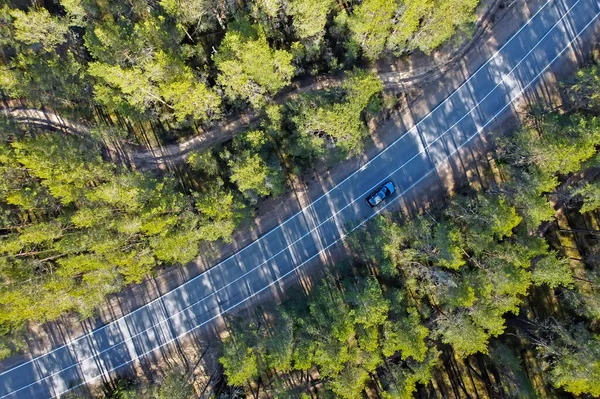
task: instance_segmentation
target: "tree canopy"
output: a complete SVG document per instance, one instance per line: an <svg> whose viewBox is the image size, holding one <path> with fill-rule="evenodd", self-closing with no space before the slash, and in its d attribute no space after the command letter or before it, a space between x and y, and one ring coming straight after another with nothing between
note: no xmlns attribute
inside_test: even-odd
<svg viewBox="0 0 600 399"><path fill-rule="evenodd" d="M217 52L213 57L216 68L220 71L218 81L223 87L227 96L232 99L239 99L250 102L253 106L258 107L263 104L266 96L272 96L289 84L294 72L294 68L291 63L292 59L292 54L285 50L272 49L267 41L264 31L260 26L251 25L248 20L241 18L230 24L227 32Z"/></svg>

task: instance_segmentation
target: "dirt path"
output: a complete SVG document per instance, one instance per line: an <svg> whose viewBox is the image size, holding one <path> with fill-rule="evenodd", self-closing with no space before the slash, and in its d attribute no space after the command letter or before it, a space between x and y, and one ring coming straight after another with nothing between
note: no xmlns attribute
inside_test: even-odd
<svg viewBox="0 0 600 399"><path fill-rule="evenodd" d="M72 122L61 117L58 114L51 110L38 109L10 106L0 107L0 113L11 118L18 123L20 123L39 127L59 130L69 134L82 135L87 135L89 132L89 127L82 124Z"/></svg>
<svg viewBox="0 0 600 399"><path fill-rule="evenodd" d="M484 0L478 11L479 18L472 36L469 40L464 41L455 49L449 43L429 56L420 53L400 59L384 59L372 67L372 71L378 74L386 90L393 93L398 92L406 93L415 88L437 79L454 66L473 48L480 44L481 38L491 31L496 22L504 17L517 2L509 0ZM229 140L238 134L257 124L261 118L256 112L250 111L239 115L235 115L220 121L201 135L197 135L179 143L145 149L138 147L128 146L127 151L132 162L137 169L145 170L164 167L170 164L177 164L185 161L192 151L200 151ZM5 106L0 112L11 117L17 122L43 128L51 128L71 134L84 135L89 134L89 126L65 120L52 110L44 110L20 107ZM344 74L338 74L324 77L307 78L296 82L274 98L276 103L284 103L305 92L316 91L340 84Z"/></svg>

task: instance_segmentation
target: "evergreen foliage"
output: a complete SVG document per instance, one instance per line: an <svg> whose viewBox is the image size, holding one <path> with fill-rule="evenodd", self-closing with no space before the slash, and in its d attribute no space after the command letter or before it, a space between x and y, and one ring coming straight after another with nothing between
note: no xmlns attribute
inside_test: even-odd
<svg viewBox="0 0 600 399"><path fill-rule="evenodd" d="M468 365L486 355L506 362L495 365L505 372L511 387L506 392L532 395L539 389L522 371L521 361L503 342L517 337L536 350L547 369L548 383L556 389L576 395L599 395L598 340L594 325L600 318L599 274L595 254L582 262L565 256L566 249L539 237L540 223L553 219L555 211L551 205L558 200L584 215L594 215L598 208L596 188L594 162L599 142L596 117L585 113L549 113L522 128L513 135L499 140L500 171L506 179L487 190L465 192L452 198L444 209L434 208L421 215L406 218L400 215L379 216L347 237L346 242L353 254L351 266L331 268L327 278L303 300L291 299L284 303L284 313L292 315L283 339L288 353L293 353L281 369L266 363L267 355L260 344L263 334L277 335L277 329L269 325L240 351L253 351L265 365L253 378L266 379L293 373L297 370L315 372L324 383L324 393L346 398L358 398L376 385L379 396L387 398L409 398L420 388L430 384L441 363L461 361ZM519 315L524 310L531 314L533 298L549 289L564 311L585 321L572 325L568 316L561 315L561 323L553 318L545 320ZM228 341L247 334L247 327L239 323ZM221 364L231 364L226 353ZM272 384L273 394L281 392Z"/></svg>
<svg viewBox="0 0 600 399"><path fill-rule="evenodd" d="M208 210L201 197L187 196L178 191L175 182L168 178L156 178L149 174L122 170L102 160L90 147L89 141L68 136L43 134L14 141L10 147L4 149L0 161L2 168L1 203L5 211L0 244L3 288L0 292L0 325L12 329L18 328L28 321L52 320L69 311L77 311L82 317L90 316L106 295L117 291L125 284L140 282L160 264L187 263L197 256L199 241L220 239L231 233L239 221L235 207L228 212ZM208 226L215 228L214 223L231 225L215 234L207 230ZM231 208L232 198L225 198L228 203Z"/></svg>
<svg viewBox="0 0 600 399"><path fill-rule="evenodd" d="M261 197L281 195L287 188L287 169L291 164L295 171L318 162L360 153L368 133L366 122L378 107L383 85L375 74L352 68L357 60L374 62L382 57L419 50L429 54L459 31L469 32L479 0L399 0L327 1L307 0L132 1L60 0L58 4L5 2L0 10L0 88L7 97L76 114L122 121L125 127L140 121L174 127L175 136L193 126L198 131L224 115L251 106L263 121L219 148L189 156L183 179L190 180L184 188L174 177L128 170L105 160L106 147L94 140L19 128L1 119L0 161L0 358L26 347L20 329L29 322L52 321L71 311L88 318L105 298L128 284L138 283L162 265L193 261L203 241L228 240ZM504 374L513 376L510 386L524 393L523 373L506 343L508 334L529 343L547 369L547 380L557 391L600 397L600 346L597 328L600 317L600 275L595 246L578 261L553 241L539 238L540 224L553 221L556 206L572 211L591 225L586 233L597 234L600 188L593 168L600 166L599 68L596 64L583 69L564 87L567 109L535 116L514 135L497 140L500 181L485 191L460 193L445 209L433 209L409 219L400 215L380 216L345 241L355 255L352 263L333 270L301 301L288 301L280 308L231 323L231 336L225 340L221 357L228 385L242 386L295 373L320 377L325 395L355 399L374 389L382 398L408 398L432 382L441 364L499 359ZM341 86L307 94L278 107L273 100L301 74L333 71L348 68ZM187 376L174 371L151 394L158 398L187 398L193 393ZM545 321L522 315L541 291L561 310L560 320ZM96 137L116 137L101 123L92 129ZM124 386L117 397L136 397L137 393ZM274 396L285 396L290 390L283 383Z"/></svg>
<svg viewBox="0 0 600 399"><path fill-rule="evenodd" d="M295 68L291 64L292 54L284 50L272 49L269 45L262 27L251 25L248 20L241 18L230 25L217 53L213 57L216 67L220 72L218 80L224 89L227 96L232 100L239 99L250 102L254 107L263 106L266 96L272 96L289 84Z"/></svg>

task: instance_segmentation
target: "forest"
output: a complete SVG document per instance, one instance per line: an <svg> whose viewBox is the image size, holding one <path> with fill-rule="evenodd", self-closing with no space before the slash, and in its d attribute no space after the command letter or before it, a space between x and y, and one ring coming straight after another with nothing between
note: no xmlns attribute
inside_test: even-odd
<svg viewBox="0 0 600 399"><path fill-rule="evenodd" d="M453 194L413 215L405 212L382 214L351 234L345 242L351 256L327 267L324 278L308 291L290 291L282 303L251 308L227 319L228 332L219 355L222 377L212 377L215 397L332 398L590 398L600 396L600 119L600 65L593 63L559 85L562 104L535 103L529 106L517 130L496 135L494 146L483 156L481 178L463 183ZM126 378L106 387L105 398L122 399L142 397L186 399L197 393L189 371L176 366L152 384Z"/></svg>
<svg viewBox="0 0 600 399"><path fill-rule="evenodd" d="M24 330L28 325L55 320L66 314L89 318L108 296L157 272L161 267L188 263L196 257L202 243L229 242L234 231L250 221L259 202L288 192L291 180L308 172L319 162L331 164L362 152L368 134L367 122L392 102L377 75L364 67L383 57L402 57L416 51L428 53L457 34L467 37L474 24L478 0L335 0L134 0L130 1L54 0L46 1L4 1L0 9L0 87L4 109L39 109L81 126L75 133L24 123L3 112L0 116L0 280L0 358L25 349ZM184 162L168 170L137 165L133 153L142 148L161 146L205 133L246 112L256 116L256 121L231 139L205 150L188 154ZM336 84L279 101L277 96L311 77L337 74Z"/></svg>
<svg viewBox="0 0 600 399"><path fill-rule="evenodd" d="M229 320L230 336L225 340L221 359L228 386L239 387L256 398L261 390L270 397L322 397L361 398L365 396L385 398L436 397L546 398L600 397L600 244L600 152L600 67L593 65L583 69L562 87L564 104L559 108L535 104L514 134L498 136L483 184L466 184L442 204L430 207L417 215L385 214L353 233L346 241L353 258L329 268L326 277L308 296L306 303L289 299L280 307L266 307Z"/></svg>
<svg viewBox="0 0 600 399"><path fill-rule="evenodd" d="M446 42L469 36L474 26L479 0L118 0L52 0L44 1L4 1L0 10L0 85L4 108L22 107L49 110L84 127L74 135L22 123L4 114L0 118L0 358L25 350L27 326L74 314L82 319L93 316L107 296L140 282L165 266L192 262L203 244L230 241L233 233L250 222L260 202L290 191L290 181L310 172L317 163L331 164L362 153L369 134L368 122L395 103L372 68L379 60L431 52ZM533 105L517 131L498 135L480 184L469 183L417 214L393 213L380 216L345 240L351 257L327 268L326 277L309 292L290 293L281 306L263 306L227 320L228 333L218 359L222 373L213 383L216 397L459 398L600 397L600 74L596 61L560 85L561 106ZM181 164L165 169L135 159L135 150L172 144L220 128L241 115L254 116L242 131L204 151L190 153ZM188 398L195 393L187 371L174 369L157 385L125 380L105 388L106 398ZM294 88L318 76L337 76L333 85L292 95Z"/></svg>

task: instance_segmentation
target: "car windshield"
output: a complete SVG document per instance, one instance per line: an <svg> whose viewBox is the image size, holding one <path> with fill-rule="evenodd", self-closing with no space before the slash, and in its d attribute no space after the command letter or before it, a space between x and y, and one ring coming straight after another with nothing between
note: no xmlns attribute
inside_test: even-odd
<svg viewBox="0 0 600 399"><path fill-rule="evenodd" d="M370 205L377 205L381 200L381 199L378 194L371 196L368 201L372 204Z"/></svg>
<svg viewBox="0 0 600 399"><path fill-rule="evenodd" d="M387 187L383 186L375 193L368 199L368 201L371 205L375 206L382 202L387 196L391 194L391 192Z"/></svg>
<svg viewBox="0 0 600 399"><path fill-rule="evenodd" d="M376 205L377 204L382 201L385 197L385 192L384 194L383 190L379 190L373 197L373 201Z"/></svg>

